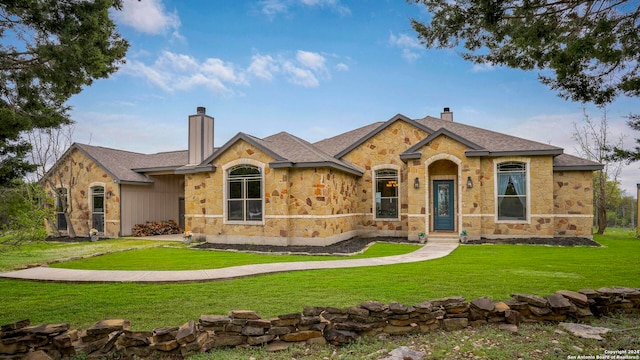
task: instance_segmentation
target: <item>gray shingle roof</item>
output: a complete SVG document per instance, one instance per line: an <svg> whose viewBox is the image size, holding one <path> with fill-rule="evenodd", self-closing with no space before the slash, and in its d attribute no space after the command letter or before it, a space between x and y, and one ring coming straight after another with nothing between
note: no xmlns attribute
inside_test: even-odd
<svg viewBox="0 0 640 360"><path fill-rule="evenodd" d="M456 135L478 145L481 149L469 151L467 156L480 155L492 155L497 156L508 153L511 154L527 154L532 155L536 153L552 155L558 155L564 152L562 148L551 145L525 139L497 132L455 122L431 117L416 120L416 121L432 129L437 130L443 128Z"/></svg>
<svg viewBox="0 0 640 360"><path fill-rule="evenodd" d="M91 159L108 172L116 181L126 183L152 183L152 180L142 173L142 170L134 171L134 169L144 169L145 173L155 169L160 170L177 168L183 165L187 162L187 150L180 151L166 152L151 154L145 154L83 144L74 143L70 149L76 148L88 155Z"/></svg>
<svg viewBox="0 0 640 360"><path fill-rule="evenodd" d="M174 170L178 173L209 171L215 169L210 164L236 142L242 140L249 142L274 158L271 167L316 167L327 166L357 175L362 175L363 171L353 164L341 159L344 154L381 131L395 121L413 122L429 134L425 139L401 155L405 159L414 158L420 148L440 135L446 135L468 146L467 156L541 155L554 155L554 171L579 170L598 170L602 168L601 164L564 153L562 148L501 133L442 119L430 117L414 120L399 114L384 122L376 122L312 144L286 132L281 132L262 139L243 133L239 133L220 148L216 148L213 154L197 166L185 166L188 162L188 150L147 154L138 153L102 147L76 143L69 150L76 148L85 153L108 172L117 182L146 184L153 182L145 173L163 170Z"/></svg>
<svg viewBox="0 0 640 360"><path fill-rule="evenodd" d="M553 166L555 171L572 170L590 170L594 171L603 169L604 165L590 160L567 154L562 154L554 157Z"/></svg>

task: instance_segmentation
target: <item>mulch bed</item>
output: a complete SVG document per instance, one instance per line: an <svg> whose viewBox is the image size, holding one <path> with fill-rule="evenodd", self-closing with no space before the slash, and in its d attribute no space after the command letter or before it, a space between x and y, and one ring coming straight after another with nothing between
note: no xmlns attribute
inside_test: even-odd
<svg viewBox="0 0 640 360"><path fill-rule="evenodd" d="M590 239L578 237L563 237L559 238L523 238L501 239L490 239L470 240L465 243L473 245L478 244L510 244L515 245L515 244L538 245L563 246L585 246L600 247L600 244Z"/></svg>
<svg viewBox="0 0 640 360"><path fill-rule="evenodd" d="M231 244L225 244L203 243L193 247L203 249L231 250L244 251L284 253L333 254L349 254L361 251L369 244L373 242L410 243L418 244L415 242L410 242L406 238L390 237L378 237L374 238L354 238L323 247L321 246L281 246L259 245ZM594 241L584 238L573 237L569 238L527 238L501 239L497 240L493 239L485 239L469 241L466 244L474 245L479 244L515 244L538 245L563 246L587 246L600 247L601 245Z"/></svg>
<svg viewBox="0 0 640 360"><path fill-rule="evenodd" d="M226 244L204 243L194 245L193 248L197 249L249 251L254 252L279 253L335 254L350 254L359 252L363 250L372 242L411 243L417 244L417 242L410 242L406 238L396 237L387 237L365 238L357 237L326 246L278 246L262 245L240 244ZM507 244L516 245L520 244L533 245L566 246L564 247L579 246L585 246L600 247L600 244L590 239L577 237L568 237L564 238L523 238L501 239L490 239L470 240L465 243L469 245L492 244ZM90 237L77 237L73 238L65 237L52 237L47 238L47 241L64 242L90 242Z"/></svg>

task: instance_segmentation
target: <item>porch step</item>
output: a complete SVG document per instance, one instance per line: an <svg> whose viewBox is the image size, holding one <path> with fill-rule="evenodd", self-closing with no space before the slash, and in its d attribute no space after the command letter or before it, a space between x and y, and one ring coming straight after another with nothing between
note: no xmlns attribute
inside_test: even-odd
<svg viewBox="0 0 640 360"><path fill-rule="evenodd" d="M434 235L432 234L427 237L427 242L436 243L459 243L459 238L457 234L453 235Z"/></svg>

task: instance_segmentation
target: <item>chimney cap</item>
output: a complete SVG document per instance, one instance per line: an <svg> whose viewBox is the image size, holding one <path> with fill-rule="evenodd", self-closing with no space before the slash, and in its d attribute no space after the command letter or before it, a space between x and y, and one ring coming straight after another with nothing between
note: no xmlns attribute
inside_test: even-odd
<svg viewBox="0 0 640 360"><path fill-rule="evenodd" d="M444 107L443 113L444 112L450 112L450 108L448 107Z"/></svg>
<svg viewBox="0 0 640 360"><path fill-rule="evenodd" d="M206 114L206 107L200 106L198 106L196 110L197 110L196 113L198 114L202 114L202 115Z"/></svg>

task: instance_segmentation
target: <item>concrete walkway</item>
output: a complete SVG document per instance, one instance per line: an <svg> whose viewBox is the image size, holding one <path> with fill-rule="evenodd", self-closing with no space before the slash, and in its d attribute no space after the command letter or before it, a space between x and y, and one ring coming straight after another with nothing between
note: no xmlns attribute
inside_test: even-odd
<svg viewBox="0 0 640 360"><path fill-rule="evenodd" d="M430 242L421 248L411 253L385 257L362 259L297 262L258 264L203 270L165 271L136 271L114 270L79 270L59 268L39 267L9 272L0 273L0 278L6 278L45 281L66 282L97 282L101 283L106 282L164 283L177 282L211 281L243 277L264 274L294 271L388 265L394 264L418 262L440 258L449 254L458 247L458 242Z"/></svg>

